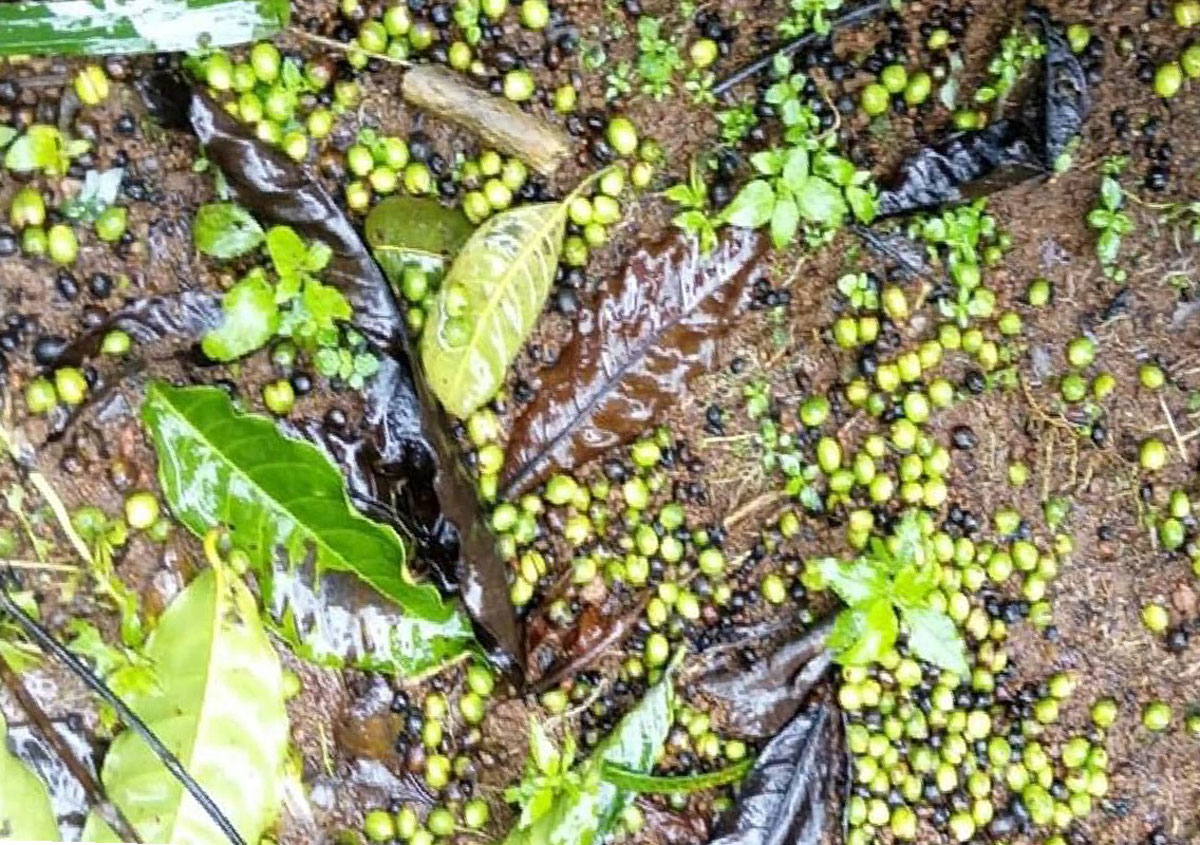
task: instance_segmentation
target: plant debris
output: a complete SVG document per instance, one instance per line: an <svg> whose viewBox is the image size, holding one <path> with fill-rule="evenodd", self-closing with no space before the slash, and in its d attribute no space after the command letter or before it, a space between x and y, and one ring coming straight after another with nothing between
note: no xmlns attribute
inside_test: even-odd
<svg viewBox="0 0 1200 845"><path fill-rule="evenodd" d="M422 554L435 566L442 587L457 589L491 655L503 669L520 677L523 648L515 613L508 601L506 576L470 481L456 456L446 422L413 363L403 322L391 288L347 219L324 190L288 159L251 138L207 97L198 93L191 102L191 121L211 161L220 168L237 200L259 219L290 226L304 237L325 243L334 253L324 273L327 282L340 290L352 306L355 326L380 350L381 370L367 387L363 427L367 442L356 453L357 467L349 475L352 497L391 503L392 514L417 540Z"/></svg>
<svg viewBox="0 0 1200 845"><path fill-rule="evenodd" d="M580 317L578 329L553 368L540 374L541 386L532 402L525 407L514 423L501 480L502 487L511 494L527 490L555 469L576 467L643 432L669 406L679 401L680 392L690 378L710 368L716 360L720 338L734 323L758 269L757 261L765 248L765 239L751 231L734 229L723 236L710 254L704 255L693 238L675 234L636 252L621 273L612 276Z"/></svg>
<svg viewBox="0 0 1200 845"><path fill-rule="evenodd" d="M891 183L881 190L877 200L877 215L882 218L981 197L1040 176L1047 176L1062 166L1073 141L1080 135L1089 110L1086 77L1078 58L1071 50L1064 36L1044 13L1036 12L1031 16L1039 23L1048 43L1035 93L1024 102L1032 116L999 120L984 129L953 133L947 139L921 148L904 161Z"/></svg>

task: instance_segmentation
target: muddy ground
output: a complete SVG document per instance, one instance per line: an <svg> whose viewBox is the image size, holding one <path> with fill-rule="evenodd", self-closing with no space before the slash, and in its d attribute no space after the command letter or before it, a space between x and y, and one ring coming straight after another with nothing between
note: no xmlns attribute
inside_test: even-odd
<svg viewBox="0 0 1200 845"><path fill-rule="evenodd" d="M1188 35L1141 3L1051 3L1058 20L1087 22L1104 42L1103 82L1092 87L1093 110L1073 166L1066 174L1001 192L990 208L1015 245L990 277L1002 310L1014 308L1026 322L1016 362L1022 385L967 398L937 418L933 431L942 443L956 425L969 424L979 435L974 449L955 452L949 502L983 516L1010 504L1040 528L1041 501L1050 494L1071 497L1074 551L1053 588L1054 626L1041 635L1028 625L1013 625L1018 679L1036 681L1064 668L1078 671L1083 682L1051 734L1084 728L1092 700L1113 695L1122 709L1107 742L1112 759L1112 791L1084 826L1089 842L1141 843L1156 829L1178 842L1200 842L1200 741L1183 731L1182 716L1200 705L1200 634L1176 654L1142 626L1138 612L1149 601L1164 602L1176 624L1200 620L1200 587L1185 556L1161 550L1144 515L1176 487L1195 493L1200 404L1199 248L1149 204L1200 198L1200 88L1194 83L1169 104L1155 97L1138 66L1176 54ZM231 282L190 247L189 222L197 206L213 197L211 177L192 171L197 151L191 138L155 129L130 86L118 84L108 103L75 117L76 132L97 141L89 167L123 166L132 241L114 250L84 235L80 259L68 274L18 254L0 258L0 319L15 342L5 349L7 397L12 397L39 371L33 352L40 340L72 337L116 308L122 299L190 289L216 289ZM851 373L854 360L828 340L837 299L831 283L848 270L883 267L847 233L819 254L777 257L771 277L792 296L782 325L755 311L723 350L724 367L681 396L670 427L704 463L704 469L678 477L706 484L707 500L691 506L694 519L711 525L755 501L732 528L726 546L735 554L751 547L761 526L782 507L753 457L705 432L705 410L713 403L735 408L742 385L765 376L785 404L800 391L830 388ZM309 842L360 822L366 808L420 798L421 788L391 747L399 725L388 709L396 685L382 678L308 668L289 657L304 679L304 691L289 705L311 792L314 828L295 827L286 839ZM200 381L233 378L246 405L261 408L258 387L272 372L262 355L235 373L176 358L150 361L123 380L105 372L111 394L54 438L45 421L28 419L15 401L15 424L37 448L36 461L70 506L89 503L116 513L126 491L154 487L154 463L135 418L139 385L147 372ZM1098 341L1096 365L1116 375L1119 389L1104 405L1107 436L1099 446L1075 434L1056 397L1065 343L1082 332ZM1129 208L1136 224L1121 256L1129 275L1125 287L1103 277L1083 215L1095 203L1101 160L1116 152L1131 156L1125 183L1141 200ZM659 102L636 96L626 109L668 152L660 187L683 178L691 156L710 143L716 125L706 111L679 97ZM165 546L135 536L117 568L155 614L184 584L199 560L198 545L178 529ZM496 706L486 722L478 788L493 801L498 834L507 818L499 790L520 776L527 705L516 699ZM883 177L902 154L943 129L949 114L941 106L870 128L859 114L844 118L860 161ZM0 119L72 120L60 84L75 64L41 60L0 74L20 81L18 100L0 105ZM639 243L665 230L668 206L646 193L587 271L590 285L612 273ZM1014 4L976 0L970 5L964 88L968 90L1017 10ZM26 679L50 715L81 736L96 730L94 711L70 681L45 668ZM629 53L632 39L615 34L630 21L621 4L573 0L559 6L588 42L606 41L612 61ZM398 135L414 120L393 94L393 71L369 74L361 119ZM84 593L62 602L51 576L24 573L25 584L37 587L50 628L82 614L112 632L112 618ZM756 52L755 29L780 17L779 3L730 0L719 7L726 20L744 16L732 56L720 60L719 71ZM702 842L703 828L660 808L643 835L652 840ZM844 551L843 531L826 521L809 520L798 553ZM1136 445L1153 432L1172 449L1167 469L1148 479L1139 474ZM319 420L331 404L354 404L318 380L313 393L298 400L295 415ZM1154 735L1139 726L1140 707L1152 698L1170 702L1177 717L1170 731ZM569 316L549 314L533 346L545 361L572 326ZM913 45L922 20L958 9L961 4L904 3ZM1142 180L1164 141L1172 147L1166 189L1153 191ZM1052 280L1054 306L1035 310L1023 304L1024 288L1037 275ZM880 23L838 36L838 54L849 57L883 33ZM475 149L474 140L422 119L443 152ZM1154 360L1168 372L1168 387L1155 393L1138 386L1137 368ZM87 279L102 271L116 281L114 293L100 299L89 293ZM1006 466L1016 459L1029 465L1030 481L1020 490L1006 482ZM152 63L141 59L109 63L112 77L130 79ZM603 74L584 74L587 105L602 107ZM647 0L644 8L685 29L672 5ZM538 361L525 354L513 377L537 382ZM24 720L11 699L0 693L0 703L19 737ZM311 2L296 20L331 19L326 4ZM848 419L841 432L846 446L862 436L861 420ZM0 176L0 207L6 208L17 182ZM1119 55L1114 44L1126 34L1136 46L1132 55ZM587 170L584 162L561 176L561 188ZM725 434L753 430L742 413ZM538 71L542 81L562 79L565 69ZM16 480L6 463L0 470L0 488ZM353 131L336 132L332 144L345 146ZM610 670L622 655L613 653L599 667ZM13 516L0 510L0 523L16 528ZM46 185L58 197L70 185ZM780 563L770 556L757 573Z"/></svg>

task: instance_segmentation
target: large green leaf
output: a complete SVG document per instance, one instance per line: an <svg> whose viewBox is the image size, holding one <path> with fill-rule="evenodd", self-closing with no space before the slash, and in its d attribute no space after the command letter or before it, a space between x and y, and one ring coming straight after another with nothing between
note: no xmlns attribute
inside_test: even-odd
<svg viewBox="0 0 1200 845"><path fill-rule="evenodd" d="M528 827L512 829L502 845L591 845L604 839L636 794L633 790L620 787L604 778L605 766L614 766L631 773L649 773L661 752L673 720L674 696L672 679L668 674L648 691L644 697L600 744L582 768L580 789L560 793L553 806Z"/></svg>
<svg viewBox="0 0 1200 845"><path fill-rule="evenodd" d="M887 597L889 588L889 580L886 572L881 565L872 559L860 558L850 562L843 562L835 558L826 558L816 562L816 567L825 583L849 606L855 606L878 597Z"/></svg>
<svg viewBox="0 0 1200 845"><path fill-rule="evenodd" d="M37 776L9 751L7 743L7 726L4 716L0 712L0 840L8 839L38 841L59 841L60 837L55 815L46 787Z"/></svg>
<svg viewBox="0 0 1200 845"><path fill-rule="evenodd" d="M126 701L170 750L248 842L257 842L276 819L281 802L289 735L281 665L262 626L253 596L235 575L223 566L204 570L168 607L146 645L146 655L154 663L159 684L155 691L131 697ZM193 845L228 843L226 838L139 736L127 730L117 737L106 756L101 776L107 793L144 841ZM119 841L93 812L83 833L84 841Z"/></svg>
<svg viewBox="0 0 1200 845"><path fill-rule="evenodd" d="M161 52L188 52L243 43L271 36L287 25L290 9L289 0L51 0L47 2L0 3L0 55L96 55Z"/></svg>
<svg viewBox="0 0 1200 845"><path fill-rule="evenodd" d="M155 381L148 389L141 415L153 438L159 462L159 477L174 515L200 537L216 524L229 528L234 545L248 553L252 565L263 580L264 601L287 630L302 638L306 629L294 617L308 619L329 603L325 573L351 572L404 610L404 625L395 625L389 643L404 651L402 671L412 675L432 668L466 649L473 640L468 620L441 599L433 585L413 583L405 567L405 547L393 529L361 517L349 504L342 477L325 456L311 444L283 436L270 419L236 412L229 397L217 387L177 388ZM336 659L336 649L315 647L322 659Z"/></svg>
<svg viewBox="0 0 1200 845"><path fill-rule="evenodd" d="M455 416L465 417L496 395L503 382L506 371L534 327L552 285L562 245L566 216L566 203L529 204L491 218L472 234L449 269L425 327L421 344L422 359L429 384L446 409Z"/></svg>
<svg viewBox="0 0 1200 845"><path fill-rule="evenodd" d="M460 209L447 207L429 197L393 196L376 204L364 221L364 235L373 255L391 283L398 284L406 266L415 264L430 273L441 273L447 263L460 249L470 236L473 226Z"/></svg>

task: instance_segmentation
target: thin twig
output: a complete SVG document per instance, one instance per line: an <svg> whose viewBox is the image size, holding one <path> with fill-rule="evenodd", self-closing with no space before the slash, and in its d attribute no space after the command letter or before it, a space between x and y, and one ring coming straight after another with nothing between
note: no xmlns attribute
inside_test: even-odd
<svg viewBox="0 0 1200 845"><path fill-rule="evenodd" d="M80 567L70 564L56 563L44 561L12 559L0 559L0 567L28 570L62 572L78 572Z"/></svg>
<svg viewBox="0 0 1200 845"><path fill-rule="evenodd" d="M347 53L358 53L374 59L402 67L411 67L412 63L407 60L394 57L381 53L364 49L356 45L343 42L323 36L308 32L298 27L290 27L287 31L298 38Z"/></svg>
<svg viewBox="0 0 1200 845"><path fill-rule="evenodd" d="M1159 402L1177 446L1181 458L1185 464L1189 463L1185 444L1177 428L1171 413L1161 392L1158 397Z"/></svg>
<svg viewBox="0 0 1200 845"><path fill-rule="evenodd" d="M738 84L750 78L771 66L777 56L791 56L824 39L826 35L814 32L808 32L782 44L763 55L741 66L713 86L712 93L719 96ZM887 4L886 0L873 0L833 19L830 23L831 30L861 22L881 12Z"/></svg>
<svg viewBox="0 0 1200 845"><path fill-rule="evenodd" d="M787 492L774 490L760 495L739 507L727 516L723 521L722 526L727 530L734 526L747 516L767 506L788 498Z"/></svg>
<svg viewBox="0 0 1200 845"><path fill-rule="evenodd" d="M60 758L68 771L81 785L89 800L100 812L104 819L120 836L123 841L138 843L142 841L133 827L117 807L107 799L101 786L92 773L78 758L59 733L48 716L6 660L0 654L0 677L29 718L47 743Z"/></svg>

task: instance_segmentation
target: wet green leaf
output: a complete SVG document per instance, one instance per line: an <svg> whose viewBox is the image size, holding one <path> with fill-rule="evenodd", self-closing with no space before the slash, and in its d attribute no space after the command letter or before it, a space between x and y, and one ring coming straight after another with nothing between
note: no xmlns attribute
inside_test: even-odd
<svg viewBox="0 0 1200 845"><path fill-rule="evenodd" d="M46 787L38 776L8 750L7 739L7 726L4 716L0 712L0 839L10 838L17 840L44 841L61 841L56 819Z"/></svg>
<svg viewBox="0 0 1200 845"><path fill-rule="evenodd" d="M193 222L193 237L195 245L202 253L223 260L235 258L248 253L261 245L265 237L262 228L248 211L235 203L209 203L200 207Z"/></svg>
<svg viewBox="0 0 1200 845"><path fill-rule="evenodd" d="M771 215L770 227L772 242L776 247L781 249L787 246L795 235L799 224L799 213L795 202L791 196L779 195L777 199Z"/></svg>
<svg viewBox="0 0 1200 845"><path fill-rule="evenodd" d="M898 635L898 624L890 599L879 598L862 605L844 610L837 617L829 642L831 648L835 650L837 659L841 664L866 666L878 661L893 647Z"/></svg>
<svg viewBox="0 0 1200 845"><path fill-rule="evenodd" d="M566 221L566 202L526 205L490 218L468 238L446 275L421 338L421 356L428 382L436 396L450 413L463 419L494 396L502 384L507 369L536 324L550 290L558 264Z"/></svg>
<svg viewBox="0 0 1200 845"><path fill-rule="evenodd" d="M602 772L604 779L622 788L640 794L686 794L740 782L755 762L751 759L747 759L730 766L710 772L694 775L660 776L639 773L615 764L605 763Z"/></svg>
<svg viewBox="0 0 1200 845"><path fill-rule="evenodd" d="M91 147L87 142L78 140L70 141L65 139L58 128L47 124L33 124L8 145L4 158L4 167L9 170L23 173L41 171L51 176L64 174L69 166L70 159L81 154ZM3 26L0 21L0 33Z"/></svg>
<svg viewBox="0 0 1200 845"><path fill-rule="evenodd" d="M392 284L398 284L405 266L415 264L432 274L440 274L450 259L456 254L471 235L474 226L459 209L446 207L436 200L423 197L398 196L383 200L372 209L364 223L365 237L374 257Z"/></svg>
<svg viewBox="0 0 1200 845"><path fill-rule="evenodd" d="M879 597L888 596L889 581L886 571L873 560L862 558L845 563L835 558L826 558L817 562L816 566L826 584L849 606L855 606Z"/></svg>
<svg viewBox="0 0 1200 845"><path fill-rule="evenodd" d="M247 842L256 842L273 823L280 808L289 737L281 664L260 622L255 598L235 575L223 566L203 571L168 607L147 642L146 655L156 668L159 689L125 699L206 791ZM127 731L117 737L106 756L101 776L107 793L146 842L227 843L226 838L139 736ZM84 829L84 841L118 841L94 813Z"/></svg>
<svg viewBox="0 0 1200 845"><path fill-rule="evenodd" d="M47 2L0 3L0 55L98 55L163 52L189 52L244 43L271 36L287 25L290 11L289 0L51 0Z"/></svg>
<svg viewBox="0 0 1200 845"><path fill-rule="evenodd" d="M802 217L809 221L832 227L840 225L847 209L842 193L834 184L820 177L811 177L805 181L801 190L797 193L796 200Z"/></svg>
<svg viewBox="0 0 1200 845"><path fill-rule="evenodd" d="M963 642L952 619L944 613L929 608L903 607L902 612L904 624L908 632L908 643L914 654L921 659L941 668L955 673L961 677L966 677L969 671L965 656Z"/></svg>
<svg viewBox="0 0 1200 845"><path fill-rule="evenodd" d="M202 341L202 351L212 360L224 362L235 360L262 347L275 335L280 323L279 310L275 300L275 290L260 269L256 269L233 286L222 299L223 320L219 326L206 334Z"/></svg>
<svg viewBox="0 0 1200 845"><path fill-rule="evenodd" d="M322 574L352 573L405 611L400 620L389 620L384 641L403 651L403 671L410 675L425 671L464 651L473 642L468 620L441 599L433 585L414 583L407 573L405 547L393 529L361 517L348 503L342 476L323 454L311 444L284 436L268 418L236 412L229 397L217 387L177 388L158 381L149 386L141 417L152 435L159 462L159 477L174 516L201 537L214 525L228 526L234 545L247 553L263 584L265 603L297 639L305 635L298 621L286 618L289 613L306 618L332 600ZM310 653L325 661L338 655L331 645L314 640Z"/></svg>
<svg viewBox="0 0 1200 845"><path fill-rule="evenodd" d="M763 179L756 179L744 186L725 209L721 212L721 218L730 225L746 228L757 228L767 223L770 219L775 203L775 193L768 181Z"/></svg>
<svg viewBox="0 0 1200 845"><path fill-rule="evenodd" d="M18 133L15 129L7 125L0 124L0 149L2 149L9 145L16 137Z"/></svg>

